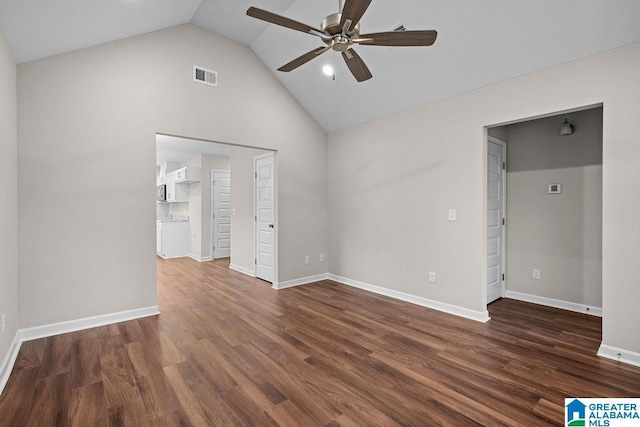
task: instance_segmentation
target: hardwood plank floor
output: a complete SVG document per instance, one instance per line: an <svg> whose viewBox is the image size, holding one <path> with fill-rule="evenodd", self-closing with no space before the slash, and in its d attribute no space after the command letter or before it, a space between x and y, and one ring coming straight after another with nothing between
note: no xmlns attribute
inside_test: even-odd
<svg viewBox="0 0 640 427"><path fill-rule="evenodd" d="M384 426L481 425L486 426L563 425L564 397L640 397L640 369L595 357L601 338L601 319L512 300L500 300L490 306L491 321L482 324L326 281L274 292L267 283L228 269L228 260L200 263L187 259L158 260L158 301L162 315L23 343L8 385L0 398L0 426L182 426Z"/></svg>

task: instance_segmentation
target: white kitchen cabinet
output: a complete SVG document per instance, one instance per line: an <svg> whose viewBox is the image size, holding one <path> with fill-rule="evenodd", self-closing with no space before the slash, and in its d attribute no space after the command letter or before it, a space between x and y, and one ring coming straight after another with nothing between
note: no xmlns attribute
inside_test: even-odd
<svg viewBox="0 0 640 427"><path fill-rule="evenodd" d="M188 255L189 241L189 223L185 221L177 222L165 222L157 221L157 240L156 244L157 250L157 255L165 259L172 258L185 257Z"/></svg>
<svg viewBox="0 0 640 427"><path fill-rule="evenodd" d="M200 182L201 169L197 167L183 167L176 170L175 173L175 183L185 183L189 184L197 182Z"/></svg>
<svg viewBox="0 0 640 427"><path fill-rule="evenodd" d="M178 163L172 162L164 162L159 165L159 172L157 178L157 185L161 185L166 184L166 175L171 172L177 169L178 169Z"/></svg>
<svg viewBox="0 0 640 427"><path fill-rule="evenodd" d="M189 202L189 192L187 183L176 183L176 172L178 171L174 171L167 174L166 179L166 201L170 203L181 202Z"/></svg>

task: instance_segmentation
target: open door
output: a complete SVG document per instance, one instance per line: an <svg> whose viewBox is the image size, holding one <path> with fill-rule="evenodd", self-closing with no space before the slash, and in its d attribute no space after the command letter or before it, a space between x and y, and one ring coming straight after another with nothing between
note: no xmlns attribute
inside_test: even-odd
<svg viewBox="0 0 640 427"><path fill-rule="evenodd" d="M505 213L506 209L505 199L506 189L506 142L488 136L487 165L487 283L487 304L505 296L505 273L506 217Z"/></svg>
<svg viewBox="0 0 640 427"><path fill-rule="evenodd" d="M256 255L255 259L256 269L256 277L264 280L273 283L274 279L275 223L274 174L274 154L270 153L265 155L255 157L255 216L256 230L255 234L256 240Z"/></svg>

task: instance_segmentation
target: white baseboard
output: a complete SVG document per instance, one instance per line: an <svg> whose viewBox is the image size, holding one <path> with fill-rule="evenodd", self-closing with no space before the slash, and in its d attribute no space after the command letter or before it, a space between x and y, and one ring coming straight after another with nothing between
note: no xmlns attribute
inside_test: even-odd
<svg viewBox="0 0 640 427"><path fill-rule="evenodd" d="M183 258L189 256L189 255L184 256L186 255L168 256L164 256L160 254L157 253L157 256L161 258L166 260L168 259L172 259Z"/></svg>
<svg viewBox="0 0 640 427"><path fill-rule="evenodd" d="M28 328L24 328L17 331L9 351L0 370L0 392L1 394L15 363L20 347L23 342L86 329L152 316L160 314L158 306L151 306L142 308L96 316Z"/></svg>
<svg viewBox="0 0 640 427"><path fill-rule="evenodd" d="M272 288L279 290L312 283L328 279L339 283L396 299L444 312L484 323L489 320L488 311L480 312L449 304L436 301L378 286L327 273L273 284Z"/></svg>
<svg viewBox="0 0 640 427"><path fill-rule="evenodd" d="M600 345L597 355L601 357L624 363L635 366L640 367L640 353L635 352L603 344Z"/></svg>
<svg viewBox="0 0 640 427"><path fill-rule="evenodd" d="M505 293L505 297L517 300L566 310L576 312L602 317L602 308L560 300L512 291L507 290Z"/></svg>
<svg viewBox="0 0 640 427"><path fill-rule="evenodd" d="M4 388L7 383L16 360L18 355L21 344L19 331L17 331L11 344L9 350L0 366L0 396Z"/></svg>
<svg viewBox="0 0 640 427"><path fill-rule="evenodd" d="M255 270L245 268L240 266L236 264L230 264L229 267L231 269L250 276L255 278Z"/></svg>
<svg viewBox="0 0 640 427"><path fill-rule="evenodd" d="M318 275L310 276L278 283L273 282L272 288L278 290L299 286L316 282L328 279L328 273L324 273Z"/></svg>
<svg viewBox="0 0 640 427"><path fill-rule="evenodd" d="M200 257L194 254L190 253L188 253L188 257L194 259L195 261L202 262L206 262L211 261L214 259L210 256L204 257Z"/></svg>
<svg viewBox="0 0 640 427"><path fill-rule="evenodd" d="M113 313L79 319L34 327L22 329L19 330L21 342L82 330L141 318L161 314L157 305L143 308Z"/></svg>
<svg viewBox="0 0 640 427"><path fill-rule="evenodd" d="M417 296L394 290L362 282L331 274L329 274L328 279L336 282L400 300L454 315L466 318L483 323L488 321L490 318L487 311L477 311Z"/></svg>

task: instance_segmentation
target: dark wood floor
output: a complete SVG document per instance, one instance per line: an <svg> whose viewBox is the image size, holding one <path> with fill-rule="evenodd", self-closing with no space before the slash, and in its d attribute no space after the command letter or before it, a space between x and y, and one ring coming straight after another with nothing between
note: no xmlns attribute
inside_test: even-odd
<svg viewBox="0 0 640 427"><path fill-rule="evenodd" d="M369 426L498 425L519 426L562 425L564 397L640 397L640 369L595 357L602 329L599 318L503 299L489 306L492 320L484 325L326 281L276 292L266 283L227 269L228 261L201 263L188 259L158 261L158 297L162 315L24 343L0 403L0 426L101 425L160 426L195 425Z"/></svg>

